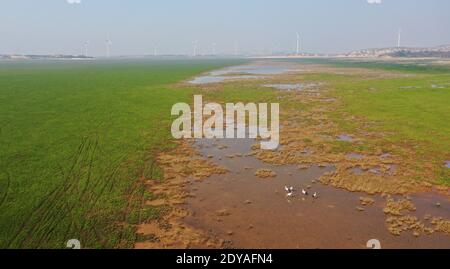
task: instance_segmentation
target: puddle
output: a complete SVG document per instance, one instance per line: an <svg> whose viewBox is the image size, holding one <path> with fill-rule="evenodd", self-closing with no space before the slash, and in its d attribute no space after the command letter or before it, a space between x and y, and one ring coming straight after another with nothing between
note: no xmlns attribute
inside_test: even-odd
<svg viewBox="0 0 450 269"><path fill-rule="evenodd" d="M360 167L358 166L351 169L351 170L353 174L360 175L364 173L364 170Z"/></svg>
<svg viewBox="0 0 450 269"><path fill-rule="evenodd" d="M280 66L260 65L256 65L252 66L250 65L248 66L239 66L232 68L230 68L230 72L228 73L241 73L255 75L275 75L284 73L289 71L289 67L285 66Z"/></svg>
<svg viewBox="0 0 450 269"><path fill-rule="evenodd" d="M359 199L369 195L360 193L353 193L318 183L319 176L335 170L333 166L320 167L315 166L299 170L297 165L275 166L264 163L248 154L256 140L250 139L227 139L213 140L203 139L195 141L194 146L203 156L228 169L229 173L222 175L216 175L204 180L192 182L189 188L192 195L187 201L186 206L193 214L185 219L187 223L197 228L211 232L219 238L232 243L232 247L239 248L365 248L367 241L374 238L379 240L384 248L450 248L450 241L447 236L439 233L417 237L407 232L399 236L391 235L386 226L386 215L382 212L386 201L380 196L369 196L375 203L370 206L362 206ZM425 214L446 217L450 216L449 201L434 194L412 196L419 217ZM262 178L255 176L255 172L263 168L276 172L276 177ZM284 186L295 188L293 194L288 197ZM302 188L308 192L308 196L302 195ZM318 193L318 198L312 198L312 193ZM436 202L446 206L435 207Z"/></svg>
<svg viewBox="0 0 450 269"><path fill-rule="evenodd" d="M432 84L429 86L433 89L445 89L448 87L444 84ZM400 87L400 89L422 89L422 87L418 86L402 86L404 87Z"/></svg>
<svg viewBox="0 0 450 269"><path fill-rule="evenodd" d="M280 90L292 91L296 90L297 91L301 90L314 88L317 87L317 84L305 84L300 83L296 84L270 84L262 85L265 87L272 88Z"/></svg>
<svg viewBox="0 0 450 269"><path fill-rule="evenodd" d="M402 86L404 87L400 87L400 89L421 89L421 87L419 86Z"/></svg>
<svg viewBox="0 0 450 269"><path fill-rule="evenodd" d="M370 173L377 174L381 174L381 170L380 167L374 167L376 168L372 168L368 170Z"/></svg>
<svg viewBox="0 0 450 269"><path fill-rule="evenodd" d="M301 157L302 156L310 156L315 152L309 149L306 149L298 152L296 152L295 156ZM280 150L284 149L281 146Z"/></svg>
<svg viewBox="0 0 450 269"><path fill-rule="evenodd" d="M376 174L382 174L382 172L381 168L379 166L373 167L369 169L365 170L360 167L361 166L357 166L352 168L351 167L351 172L356 175L361 175L367 172L369 173ZM386 172L382 175L386 176L392 175L394 174L396 170L396 166L394 165L388 165L388 168Z"/></svg>
<svg viewBox="0 0 450 269"><path fill-rule="evenodd" d="M246 65L242 66L237 66L229 67L224 69L211 71L207 75L196 77L188 83L195 84L207 84L218 83L226 81L234 80L249 79L254 79L258 78L263 75L275 75L284 73L289 71L289 67L282 65L278 66L260 65Z"/></svg>
<svg viewBox="0 0 450 269"><path fill-rule="evenodd" d="M326 98L321 100L324 102L335 102L338 100L335 98Z"/></svg>
<svg viewBox="0 0 450 269"><path fill-rule="evenodd" d="M190 81L191 84L202 84L217 83L222 82L226 80L226 77L210 76L204 76L200 77L197 77Z"/></svg>
<svg viewBox="0 0 450 269"><path fill-rule="evenodd" d="M445 161L445 167L450 169L450 161Z"/></svg>
<svg viewBox="0 0 450 269"><path fill-rule="evenodd" d="M338 136L337 139L339 141L348 142L352 142L354 140L353 137L349 136L351 135L344 134L342 134Z"/></svg>
<svg viewBox="0 0 450 269"><path fill-rule="evenodd" d="M244 76L246 75L240 76L216 76L210 75L206 76L196 77L188 83L195 84L207 84L218 83L226 81L234 80L247 79L255 79L258 77L256 76Z"/></svg>
<svg viewBox="0 0 450 269"><path fill-rule="evenodd" d="M362 159L366 156L365 155L357 153L350 153L346 155L347 158L352 159Z"/></svg>

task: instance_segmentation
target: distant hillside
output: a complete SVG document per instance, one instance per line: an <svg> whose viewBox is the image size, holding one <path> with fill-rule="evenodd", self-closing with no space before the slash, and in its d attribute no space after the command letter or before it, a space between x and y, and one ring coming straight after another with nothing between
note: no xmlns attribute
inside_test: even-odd
<svg viewBox="0 0 450 269"><path fill-rule="evenodd" d="M450 58L450 45L446 45L442 46L429 48L411 48L405 47L385 48L367 49L355 51L340 56L347 57L393 57L416 58L422 58L426 57L439 58Z"/></svg>

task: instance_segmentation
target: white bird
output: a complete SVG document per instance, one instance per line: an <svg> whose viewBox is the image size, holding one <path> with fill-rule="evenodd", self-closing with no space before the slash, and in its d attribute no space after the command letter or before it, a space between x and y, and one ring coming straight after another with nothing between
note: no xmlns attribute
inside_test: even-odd
<svg viewBox="0 0 450 269"><path fill-rule="evenodd" d="M306 190L302 189L302 194L304 195L308 195L308 192Z"/></svg>
<svg viewBox="0 0 450 269"><path fill-rule="evenodd" d="M294 192L294 188L292 186L290 187L285 186L285 190L287 193L291 193Z"/></svg>
<svg viewBox="0 0 450 269"><path fill-rule="evenodd" d="M312 197L315 199L318 198L318 194L319 193L315 192Z"/></svg>
<svg viewBox="0 0 450 269"><path fill-rule="evenodd" d="M289 197L292 197L293 195L293 193L291 192L289 193L287 193L288 198Z"/></svg>

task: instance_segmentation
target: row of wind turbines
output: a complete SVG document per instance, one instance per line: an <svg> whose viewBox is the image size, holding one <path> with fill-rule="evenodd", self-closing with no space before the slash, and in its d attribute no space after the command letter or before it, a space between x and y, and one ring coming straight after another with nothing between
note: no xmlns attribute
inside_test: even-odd
<svg viewBox="0 0 450 269"><path fill-rule="evenodd" d="M105 48L106 50L105 55L108 59L111 55L111 47L113 43L112 42L110 38L108 37L105 42ZM83 49L82 54L84 57L88 57L89 56L88 52L89 44L90 46L90 41L85 41L83 44Z"/></svg>
<svg viewBox="0 0 450 269"><path fill-rule="evenodd" d="M300 55L302 51L302 47L301 38L300 34L297 31L296 36L296 55ZM198 44L199 44L198 40L192 42L193 46L193 56L198 56ZM400 48L401 46L401 41L402 29L400 28L398 32L397 47ZM239 49L238 44L239 43L235 42L234 49L234 54L237 55L239 54ZM212 43L212 54L215 55L216 55L216 43Z"/></svg>
<svg viewBox="0 0 450 269"><path fill-rule="evenodd" d="M302 48L301 37L299 33L297 31L296 36L296 55L300 55L301 54ZM111 40L108 35L108 37L105 42L105 48L106 50L105 55L108 59L111 55L111 48L112 44L113 44ZM198 40L193 40L195 41L192 41L193 50L192 54L194 57L199 56L198 50L199 42ZM88 57L88 50L90 43L90 41L85 41L83 45L83 52L82 54L84 57ZM234 45L233 51L235 56L239 55L239 43L236 41ZM400 48L401 46L401 41L402 29L400 28L398 32L397 47ZM213 42L211 45L212 51L212 55L217 55L216 46L217 48L217 43ZM155 47L153 52L154 56L157 56L157 48Z"/></svg>

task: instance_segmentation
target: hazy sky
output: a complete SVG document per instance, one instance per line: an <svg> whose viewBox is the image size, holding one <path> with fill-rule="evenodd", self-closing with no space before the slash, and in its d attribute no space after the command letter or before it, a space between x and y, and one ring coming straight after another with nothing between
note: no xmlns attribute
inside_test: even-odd
<svg viewBox="0 0 450 269"><path fill-rule="evenodd" d="M212 43L217 43L216 48L217 53L233 53L236 43L240 52L267 53L271 51L295 51L296 41L296 32L300 32L304 50L310 52L341 52L364 48L395 46L397 41L397 30L402 27L402 46L432 46L450 43L450 1L444 0L183 0L0 0L0 53L48 54L52 53L81 54L84 41L89 40L89 54L98 56L105 55L105 41L109 35L112 42L111 55L133 55L152 54L156 46L158 53L171 54L183 54L192 53L193 49L192 41L198 40L199 53L212 53Z"/></svg>

